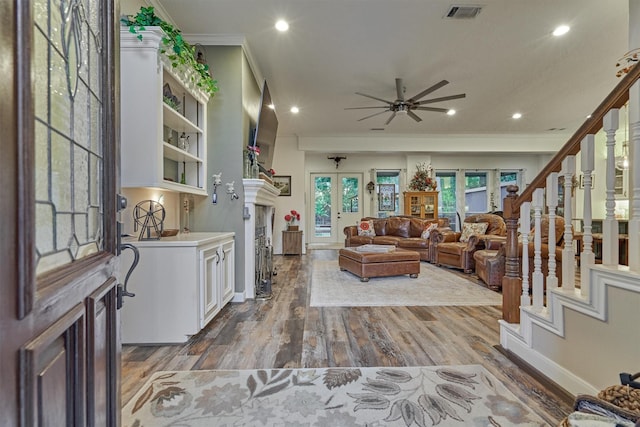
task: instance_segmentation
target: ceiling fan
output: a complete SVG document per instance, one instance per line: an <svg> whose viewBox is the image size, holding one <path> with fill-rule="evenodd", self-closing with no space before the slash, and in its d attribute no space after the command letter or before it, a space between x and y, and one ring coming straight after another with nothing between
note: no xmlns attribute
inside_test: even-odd
<svg viewBox="0 0 640 427"><path fill-rule="evenodd" d="M467 94L460 94L419 101L424 97L448 84L448 80L443 80L428 88L408 99L405 98L404 94L406 89L401 78L395 78L397 95L397 99L394 101L385 100L378 97L358 92L356 94L380 101L387 105L382 106L360 107L355 107L345 108L345 110L358 109L384 109L384 110L357 120L360 121L388 112L392 113L385 123L387 125L399 114L406 114L417 122L423 121L414 111L415 110L438 112L446 113L450 109L423 106L423 105L456 99L465 98Z"/></svg>

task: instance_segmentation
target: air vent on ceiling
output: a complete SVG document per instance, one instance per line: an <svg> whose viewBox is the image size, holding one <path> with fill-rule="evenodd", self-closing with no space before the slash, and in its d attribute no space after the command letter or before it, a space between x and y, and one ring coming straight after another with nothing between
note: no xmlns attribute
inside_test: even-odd
<svg viewBox="0 0 640 427"><path fill-rule="evenodd" d="M452 5L449 9L444 18L451 19L472 19L476 17L480 12L483 8L480 6L464 5Z"/></svg>

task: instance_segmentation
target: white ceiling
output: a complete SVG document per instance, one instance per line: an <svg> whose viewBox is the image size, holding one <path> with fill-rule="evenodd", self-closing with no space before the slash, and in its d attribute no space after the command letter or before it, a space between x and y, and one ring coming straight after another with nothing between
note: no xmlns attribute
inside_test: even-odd
<svg viewBox="0 0 640 427"><path fill-rule="evenodd" d="M482 12L473 20L442 19L450 6L471 3L448 0L155 0L185 34L243 35L260 73L268 82L280 122L279 135L318 136L328 135L461 134L527 134L572 133L616 84L616 62L628 49L628 0L480 0L476 3L483 6ZM406 116L396 117L387 127L383 125L391 112L358 122L376 110L343 110L347 107L376 106L382 103L354 94L360 92L395 101L395 77L403 78L407 96L412 96L443 79L451 82L424 99L464 93L468 97L429 106L457 109L456 116L424 111L416 112L424 120L418 123ZM569 24L572 30L562 38L550 34L558 24ZM274 24L279 17L290 22L290 29L286 34L275 31ZM289 107L295 104L301 109L298 115L289 113ZM516 110L524 115L517 122L510 117Z"/></svg>

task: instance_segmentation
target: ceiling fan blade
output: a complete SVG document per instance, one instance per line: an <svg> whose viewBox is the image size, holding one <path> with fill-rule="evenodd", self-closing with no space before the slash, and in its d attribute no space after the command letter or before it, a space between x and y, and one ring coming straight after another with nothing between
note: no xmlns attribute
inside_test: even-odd
<svg viewBox="0 0 640 427"><path fill-rule="evenodd" d="M464 98L466 97L466 94L457 94L459 95L454 95L437 98L422 101L415 103L418 105L422 105L426 104L433 103L450 100Z"/></svg>
<svg viewBox="0 0 640 427"><path fill-rule="evenodd" d="M385 123L385 125L387 125L395 118L396 114L396 112L393 112L393 113Z"/></svg>
<svg viewBox="0 0 640 427"><path fill-rule="evenodd" d="M397 99L401 101L404 101L404 97L403 82L401 78L396 78L395 81L396 83Z"/></svg>
<svg viewBox="0 0 640 427"><path fill-rule="evenodd" d="M348 107L343 109L347 110L364 109L379 109L377 108L389 109L389 106L372 106L370 107Z"/></svg>
<svg viewBox="0 0 640 427"><path fill-rule="evenodd" d="M407 110L407 115L413 119L417 122L421 122L422 120L419 116L414 113L413 111L409 110L408 112Z"/></svg>
<svg viewBox="0 0 640 427"><path fill-rule="evenodd" d="M416 107L415 110L419 110L436 112L440 112L445 113L450 110L442 108L426 107Z"/></svg>
<svg viewBox="0 0 640 427"><path fill-rule="evenodd" d="M386 103L390 105L393 105L393 102L391 101L386 100L373 96L358 92L355 93L362 96L363 96L380 101Z"/></svg>
<svg viewBox="0 0 640 427"><path fill-rule="evenodd" d="M358 121L362 121L369 118L382 114L390 110L384 110L386 111L378 112L373 114L362 118L357 120Z"/></svg>
<svg viewBox="0 0 640 427"><path fill-rule="evenodd" d="M411 98L410 97L410 101L414 102L442 87L450 83L446 80L443 80L428 88Z"/></svg>

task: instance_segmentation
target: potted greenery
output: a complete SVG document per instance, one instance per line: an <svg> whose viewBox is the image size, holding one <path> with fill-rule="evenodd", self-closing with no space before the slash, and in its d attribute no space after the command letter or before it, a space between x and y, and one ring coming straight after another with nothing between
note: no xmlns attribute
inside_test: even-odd
<svg viewBox="0 0 640 427"><path fill-rule="evenodd" d="M184 41L180 30L155 15L153 7L141 7L140 11L135 15L121 18L121 24L129 27L129 31L134 34L138 34L137 38L141 40L143 36L138 32L145 30L145 27L158 26L164 31L165 35L162 40L164 46L161 50L161 53L165 54L174 68L184 66L192 68L196 73L192 75L193 83L200 88L213 97L218 90L217 81L213 79L209 71L209 66L201 61L199 62L196 57L195 47Z"/></svg>

